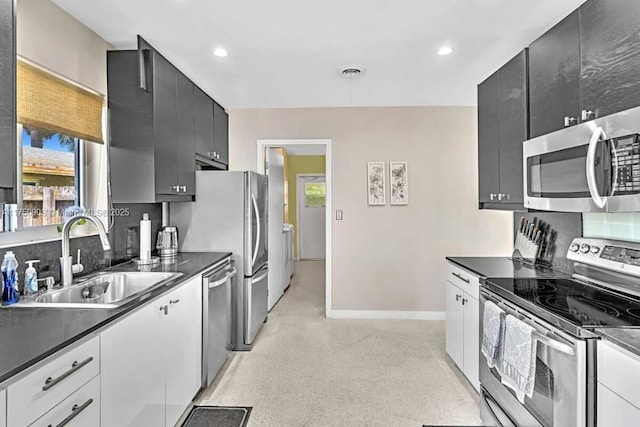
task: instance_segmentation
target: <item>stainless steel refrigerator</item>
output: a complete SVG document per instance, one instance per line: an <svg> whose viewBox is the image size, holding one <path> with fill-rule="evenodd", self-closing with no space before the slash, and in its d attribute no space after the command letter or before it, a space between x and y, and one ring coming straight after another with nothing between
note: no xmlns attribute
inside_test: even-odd
<svg viewBox="0 0 640 427"><path fill-rule="evenodd" d="M180 251L191 252L211 251L216 252L232 252L238 272L233 286L235 343L234 350L250 350L258 332L267 317L268 285L268 177L254 172L231 171L197 171L196 176L196 202L172 203L170 212L171 224L179 228Z"/></svg>

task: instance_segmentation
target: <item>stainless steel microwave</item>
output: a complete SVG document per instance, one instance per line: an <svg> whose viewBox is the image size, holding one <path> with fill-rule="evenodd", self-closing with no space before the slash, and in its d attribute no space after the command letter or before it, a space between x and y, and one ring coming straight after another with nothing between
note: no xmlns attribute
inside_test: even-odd
<svg viewBox="0 0 640 427"><path fill-rule="evenodd" d="M525 208L550 211L577 212L625 212L640 211L640 107L593 120L523 142L523 175Z"/></svg>

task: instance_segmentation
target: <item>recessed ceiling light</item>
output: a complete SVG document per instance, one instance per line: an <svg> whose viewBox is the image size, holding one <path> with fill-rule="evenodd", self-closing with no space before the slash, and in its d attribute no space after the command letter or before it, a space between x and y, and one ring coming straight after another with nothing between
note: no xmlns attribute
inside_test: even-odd
<svg viewBox="0 0 640 427"><path fill-rule="evenodd" d="M453 49L449 46L444 46L440 48L437 53L442 56L448 55L452 53L453 51Z"/></svg>
<svg viewBox="0 0 640 427"><path fill-rule="evenodd" d="M219 47L214 49L213 54L218 57L225 57L229 54L228 53L224 48Z"/></svg>
<svg viewBox="0 0 640 427"><path fill-rule="evenodd" d="M338 73L344 77L351 78L353 78L361 76L364 72L364 68L358 65L348 65L338 70Z"/></svg>

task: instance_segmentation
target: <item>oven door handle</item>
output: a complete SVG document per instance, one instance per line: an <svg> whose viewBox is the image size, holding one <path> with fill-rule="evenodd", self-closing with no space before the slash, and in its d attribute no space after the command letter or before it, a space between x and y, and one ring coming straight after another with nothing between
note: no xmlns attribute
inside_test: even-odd
<svg viewBox="0 0 640 427"><path fill-rule="evenodd" d="M575 352L573 348L569 345L560 342L536 331L534 331L533 334L536 340L540 341L547 346L553 348L553 349L566 354L570 356L574 356Z"/></svg>
<svg viewBox="0 0 640 427"><path fill-rule="evenodd" d="M596 179L595 164L596 150L598 143L606 139L606 135L602 127L598 127L594 131L589 142L586 160L586 178L590 194L593 201L598 208L604 208L607 202L607 198L600 195L598 189Z"/></svg>
<svg viewBox="0 0 640 427"><path fill-rule="evenodd" d="M561 352L570 356L574 356L575 352L572 346L558 341L550 337L549 337L547 333L541 333L536 330L534 330L533 334L536 339L549 347ZM495 300L488 295L484 292L482 292L482 296L486 299L490 300L495 303L503 310L507 313L515 317L531 326L535 328L535 326L533 325L522 316L512 314L511 310L501 301Z"/></svg>

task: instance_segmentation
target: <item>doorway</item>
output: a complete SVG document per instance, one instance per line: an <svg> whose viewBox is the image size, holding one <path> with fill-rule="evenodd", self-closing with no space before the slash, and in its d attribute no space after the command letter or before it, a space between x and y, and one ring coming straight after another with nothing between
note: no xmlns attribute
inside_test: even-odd
<svg viewBox="0 0 640 427"><path fill-rule="evenodd" d="M332 141L328 139L291 139L265 140L259 139L257 142L257 172L261 173L265 173L265 162L267 159L267 148L282 148L296 155L307 155L311 153L317 154L322 153L325 157L325 165L324 169L325 177L325 252L325 260L324 264L325 278L325 316L332 312L332 223L331 219L332 205ZM294 178L290 184L297 183ZM289 206L284 209L292 208L294 206ZM297 215L290 215L296 219ZM297 237L294 241L297 243Z"/></svg>
<svg viewBox="0 0 640 427"><path fill-rule="evenodd" d="M326 260L326 183L324 174L297 174L297 222L298 226L297 239L298 256L300 260Z"/></svg>

